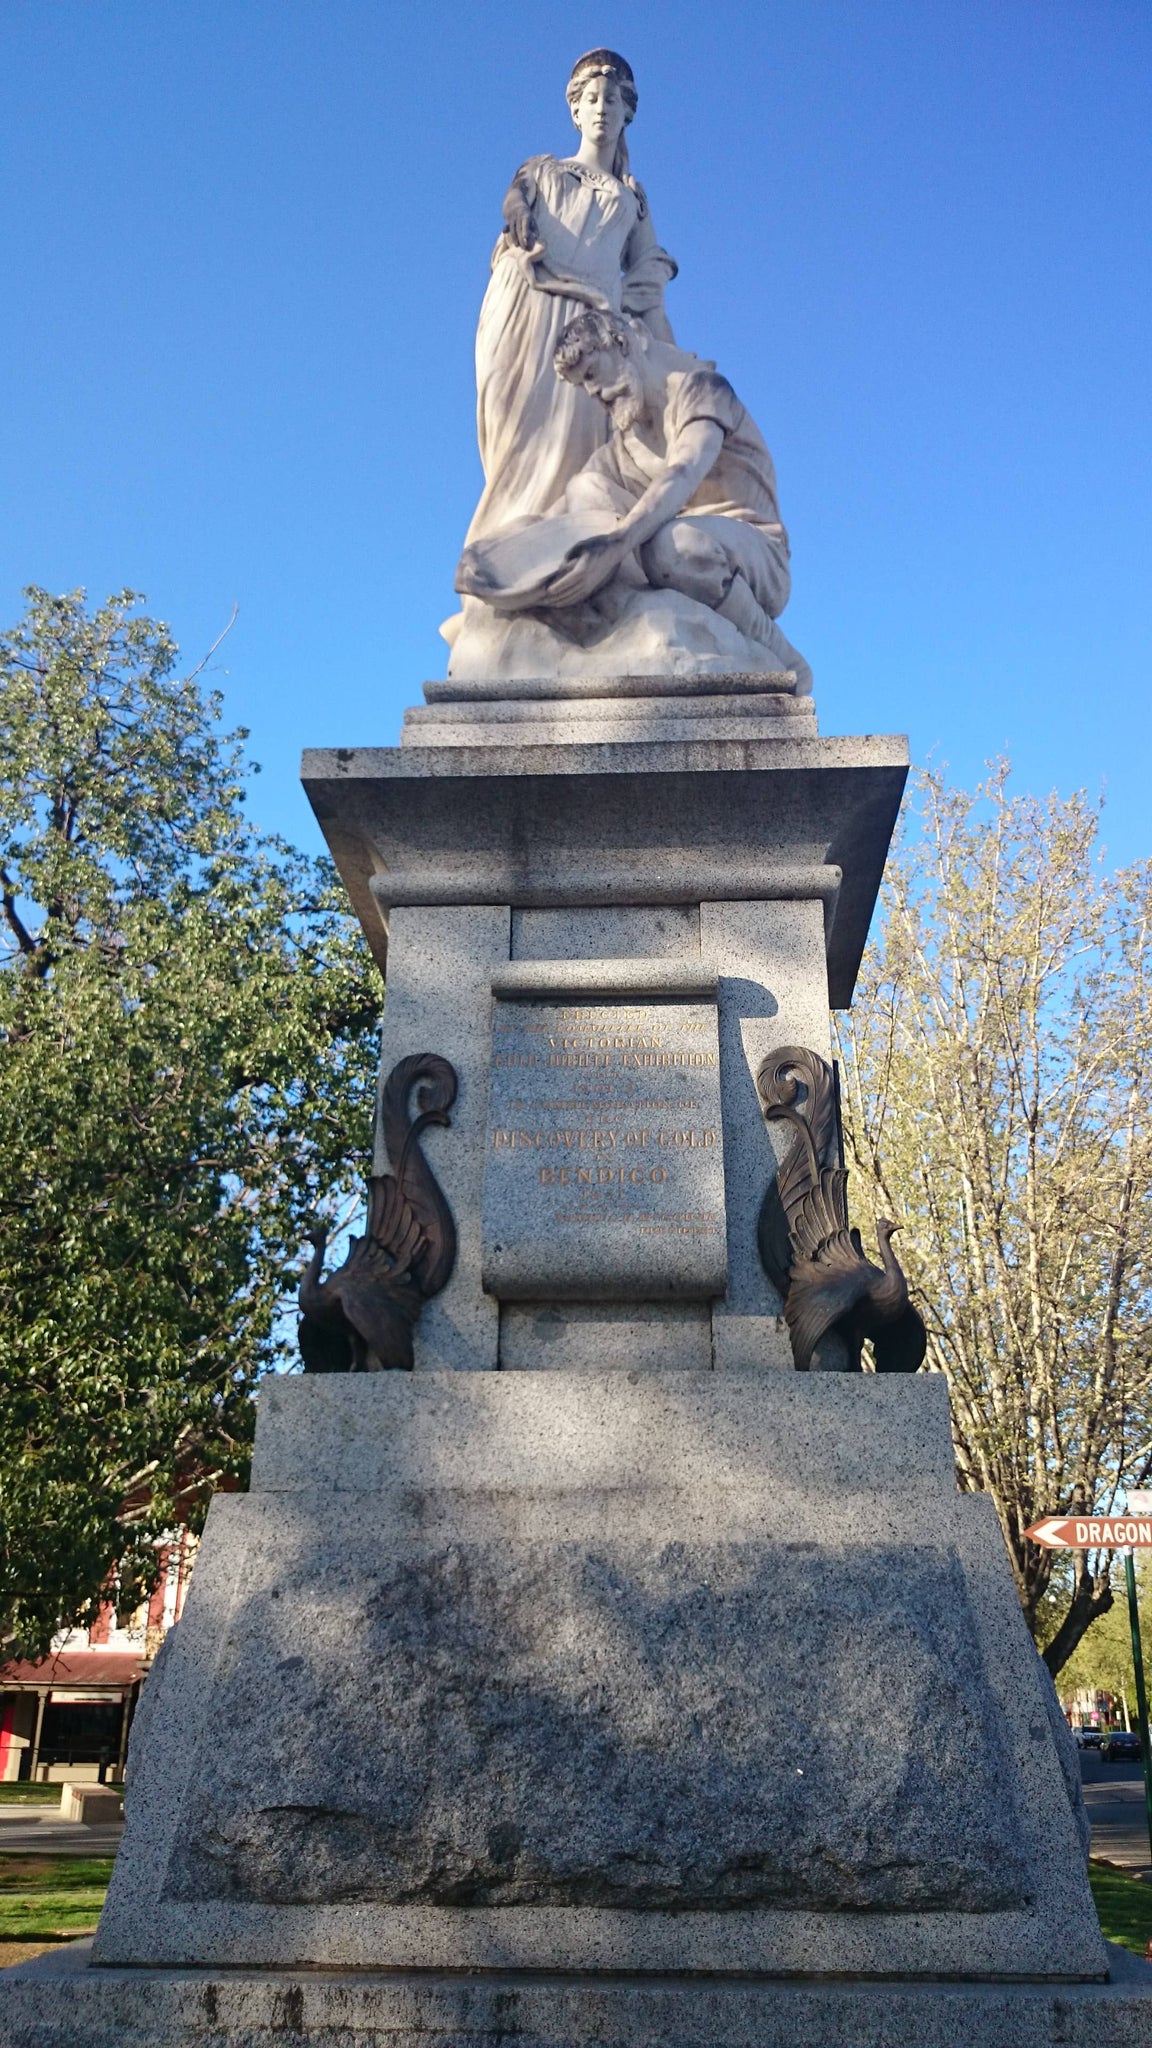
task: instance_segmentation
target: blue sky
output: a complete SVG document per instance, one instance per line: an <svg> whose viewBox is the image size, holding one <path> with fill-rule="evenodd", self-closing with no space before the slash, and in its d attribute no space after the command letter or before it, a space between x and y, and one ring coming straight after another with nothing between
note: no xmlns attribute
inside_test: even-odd
<svg viewBox="0 0 1152 2048"><path fill-rule="evenodd" d="M811 660L824 731L908 731L917 758L934 749L963 781L1007 748L1022 788L1107 787L1107 845L1123 861L1148 853L1149 621L1152 597L1150 250L1152 9L1142 0L660 0L641 5L393 5L390 0L6 0L0 13L7 309L0 333L0 608L14 619L22 584L140 589L175 629L191 665L240 605L214 676L265 771L251 791L256 818L311 847L319 843L295 779L303 744L391 744L425 677L443 673L453 567L480 482L473 423L472 339L505 184L523 156L572 146L563 86L575 55L606 42L629 56L641 95L630 143L660 237L681 264L667 302L680 341L719 361L774 448L794 551L794 598L783 623Z"/></svg>

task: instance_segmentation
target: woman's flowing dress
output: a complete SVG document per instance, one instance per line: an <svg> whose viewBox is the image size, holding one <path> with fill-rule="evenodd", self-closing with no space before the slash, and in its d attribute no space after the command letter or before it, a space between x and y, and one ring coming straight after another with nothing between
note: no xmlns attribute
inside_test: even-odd
<svg viewBox="0 0 1152 2048"><path fill-rule="evenodd" d="M595 399L557 376L551 358L564 326L589 306L643 318L661 339L672 339L663 310L663 288L677 267L657 243L645 201L628 183L574 160L542 156L529 160L517 177L533 194L532 209L543 254L533 260L502 234L494 254L492 275L481 310L476 343L478 439L486 484L467 536L470 543L520 518L545 513L563 493L570 479L609 436L609 416Z"/></svg>

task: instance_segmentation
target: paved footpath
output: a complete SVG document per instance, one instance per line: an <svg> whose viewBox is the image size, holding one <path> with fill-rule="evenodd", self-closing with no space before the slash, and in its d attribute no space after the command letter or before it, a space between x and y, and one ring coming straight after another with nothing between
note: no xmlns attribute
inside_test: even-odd
<svg viewBox="0 0 1152 2048"><path fill-rule="evenodd" d="M50 1855L102 1857L115 1855L123 1833L123 1822L86 1825L61 1819L57 1808L30 1803L26 1806L14 1804L0 1807L0 1855Z"/></svg>
<svg viewBox="0 0 1152 2048"><path fill-rule="evenodd" d="M1142 1766L1103 1762L1093 1751L1081 1752L1081 1770L1086 1808L1092 1827L1092 1855L1117 1865L1152 1882L1152 1863L1146 1817Z"/></svg>

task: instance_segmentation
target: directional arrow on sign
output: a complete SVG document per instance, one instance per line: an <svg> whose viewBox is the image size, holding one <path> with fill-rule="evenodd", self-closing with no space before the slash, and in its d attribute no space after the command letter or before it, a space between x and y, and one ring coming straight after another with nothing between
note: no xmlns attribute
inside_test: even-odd
<svg viewBox="0 0 1152 2048"><path fill-rule="evenodd" d="M1042 1519L1024 1532L1028 1538L1045 1547L1094 1549L1103 1548L1135 1549L1152 1547L1152 1517L1124 1515L1107 1517L1085 1516L1063 1518L1053 1517Z"/></svg>
<svg viewBox="0 0 1152 2048"><path fill-rule="evenodd" d="M1074 1526L1070 1521L1058 1518L1049 1518L1029 1527L1025 1532L1026 1536L1038 1544L1047 1547L1069 1547L1069 1538L1067 1533Z"/></svg>

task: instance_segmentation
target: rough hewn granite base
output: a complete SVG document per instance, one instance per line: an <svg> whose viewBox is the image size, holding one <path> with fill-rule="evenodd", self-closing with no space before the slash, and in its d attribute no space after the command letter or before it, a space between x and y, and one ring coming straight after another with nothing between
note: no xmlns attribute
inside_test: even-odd
<svg viewBox="0 0 1152 2048"><path fill-rule="evenodd" d="M957 1558L870 1546L667 1543L398 1545L376 1560L362 1530L347 1525L296 1558L296 1584L245 1603L229 1634L210 1755L202 1751L181 1808L163 1898L293 1906L359 1901L439 1907L592 1907L689 1913L745 1907L982 1913L1025 1907L1031 1896L1000 1711L981 1674L972 1612ZM332 1699L333 1605L361 1664L356 1683ZM359 1593L352 1606L331 1573L332 1550L354 1566ZM298 1729L324 1731L315 1744L299 1745Z"/></svg>
<svg viewBox="0 0 1152 2048"><path fill-rule="evenodd" d="M0 2048L1146 2048L1152 2037L1152 1968L1120 1948L1109 1948L1111 1982L1090 1985L797 1982L663 1977L638 1980L418 1973L368 1974L87 1969L87 1943L0 1975Z"/></svg>
<svg viewBox="0 0 1152 2048"><path fill-rule="evenodd" d="M274 1383L264 1392L252 1493L214 1501L187 1609L151 1672L131 1738L126 1834L95 1945L99 1965L493 1971L1103 1977L1104 1957L1086 1878L1076 1755L1020 1613L990 1502L955 1493L944 1382L833 1375L611 1372L342 1376Z"/></svg>

